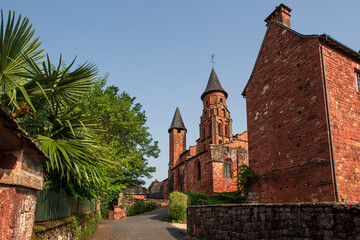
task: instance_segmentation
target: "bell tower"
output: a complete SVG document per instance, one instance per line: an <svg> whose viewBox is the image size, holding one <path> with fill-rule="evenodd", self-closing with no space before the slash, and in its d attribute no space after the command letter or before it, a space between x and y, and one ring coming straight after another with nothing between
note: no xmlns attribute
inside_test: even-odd
<svg viewBox="0 0 360 240"><path fill-rule="evenodd" d="M228 95L226 91L222 87L215 71L213 67L205 90L201 96L201 100L203 101L203 112L201 117L199 126L200 130L200 137L198 143L198 153L208 149L210 144L221 144L230 141L232 138L232 120L230 117L230 113L227 107L226 102Z"/></svg>
<svg viewBox="0 0 360 240"><path fill-rule="evenodd" d="M177 165L180 161L179 157L186 149L186 137L187 129L186 129L184 124L178 107L177 107L170 127L168 131L169 133L169 144L170 142L169 151L169 157L170 155L169 164L169 169L170 169Z"/></svg>

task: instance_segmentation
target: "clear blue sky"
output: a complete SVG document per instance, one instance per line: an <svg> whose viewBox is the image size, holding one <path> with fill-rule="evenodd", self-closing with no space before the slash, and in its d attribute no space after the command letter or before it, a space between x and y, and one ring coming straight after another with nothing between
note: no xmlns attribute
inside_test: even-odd
<svg viewBox="0 0 360 240"><path fill-rule="evenodd" d="M215 69L222 85L229 95L227 103L233 120L233 133L240 133L246 130L246 105L241 93L249 77L266 30L264 20L281 2L292 9L291 25L294 30L304 34L320 34L325 33L357 51L360 47L359 0L338 1L328 0L290 0L286 1L270 0L245 1L235 0L181 0L175 1L161 0L111 0L102 1L96 0L56 1L34 0L6 0L0 5L6 14L9 9L29 18L46 51L55 62L61 53L68 64L76 55L78 64L88 61L96 63L100 70L100 75L110 73L109 85L115 85L137 98L137 102L141 103L148 117L147 125L154 139L158 141L161 151L159 159L149 159L149 164L158 168L153 178L147 181L146 187L156 178L161 181L167 177L168 163L168 130L176 107L179 107L187 130L187 146L194 145L199 133L198 127L202 108L200 97L206 86L211 69L210 54L215 53Z"/></svg>

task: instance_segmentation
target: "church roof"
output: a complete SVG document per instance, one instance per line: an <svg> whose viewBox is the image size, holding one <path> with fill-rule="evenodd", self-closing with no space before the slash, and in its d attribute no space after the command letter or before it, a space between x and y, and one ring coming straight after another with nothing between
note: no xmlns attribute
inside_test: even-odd
<svg viewBox="0 0 360 240"><path fill-rule="evenodd" d="M201 100L203 100L204 96L208 93L215 91L220 91L224 93L226 98L228 97L228 96L227 92L223 89L218 78L214 69L213 67L208 81L208 82L207 86L205 90L201 96Z"/></svg>
<svg viewBox="0 0 360 240"><path fill-rule="evenodd" d="M147 195L148 192L146 188L141 186L142 185L136 185L135 187L131 188L127 188L123 190L123 194L126 195Z"/></svg>
<svg viewBox="0 0 360 240"><path fill-rule="evenodd" d="M181 129L188 130L186 129L184 124L178 107L177 106L175 113L170 127L168 131L170 131L170 130L175 128L176 129Z"/></svg>

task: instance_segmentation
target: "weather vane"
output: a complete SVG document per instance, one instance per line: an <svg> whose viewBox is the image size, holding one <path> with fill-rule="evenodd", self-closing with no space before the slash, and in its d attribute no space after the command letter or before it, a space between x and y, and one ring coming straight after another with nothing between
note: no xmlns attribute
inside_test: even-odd
<svg viewBox="0 0 360 240"><path fill-rule="evenodd" d="M214 63L215 63L214 59L215 55L213 54L212 53L210 62L212 62L212 67L214 67Z"/></svg>

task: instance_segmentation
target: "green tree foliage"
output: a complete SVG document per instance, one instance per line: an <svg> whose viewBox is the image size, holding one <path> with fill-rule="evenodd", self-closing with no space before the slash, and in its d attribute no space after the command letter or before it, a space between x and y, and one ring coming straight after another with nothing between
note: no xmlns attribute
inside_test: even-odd
<svg viewBox="0 0 360 240"><path fill-rule="evenodd" d="M143 183L140 179L143 177L151 177L151 173L155 171L155 167L149 167L147 157L158 157L159 152L158 143L152 139L146 124L146 117L141 105L135 102L135 98L124 92L120 93L118 88L114 86L106 86L107 76L96 79L91 90L81 103L82 110L90 117L93 118L96 122L104 130L97 135L97 139L100 144L105 150L100 152L101 157L117 163L117 166L103 166L105 174L103 176L104 182L96 189L102 198L102 204L108 204L110 209L117 203L118 195L125 187Z"/></svg>
<svg viewBox="0 0 360 240"><path fill-rule="evenodd" d="M188 205L190 205L190 201L189 197L185 194L178 192L171 192L169 196L169 201L168 220L170 221L179 222L183 222L186 218L186 210Z"/></svg>
<svg viewBox="0 0 360 240"><path fill-rule="evenodd" d="M238 168L236 177L238 181L237 185L239 190L243 195L247 195L250 189L251 183L252 181L256 180L259 176L257 173L250 169L248 165L244 164L243 164L238 167Z"/></svg>

